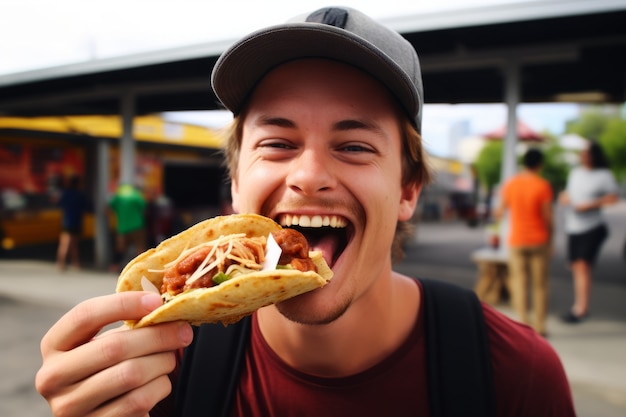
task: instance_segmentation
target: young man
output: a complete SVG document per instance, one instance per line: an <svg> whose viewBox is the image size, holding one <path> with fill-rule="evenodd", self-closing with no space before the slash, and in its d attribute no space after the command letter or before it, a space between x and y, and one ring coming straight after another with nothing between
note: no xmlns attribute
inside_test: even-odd
<svg viewBox="0 0 626 417"><path fill-rule="evenodd" d="M541 335L546 336L545 324L548 304L548 272L553 226L553 194L551 186L539 173L543 165L543 153L537 149L528 149L523 158L524 169L506 182L502 191L500 206L495 214L501 218L507 210L510 214L510 230L508 238L509 252L509 271L512 305L519 319L524 323L529 324L527 303L529 282L532 283L532 297L534 317L532 323L534 329Z"/></svg>
<svg viewBox="0 0 626 417"><path fill-rule="evenodd" d="M116 235L114 263L110 268L114 271L119 272L123 266L123 264L146 250L146 213L147 203L143 195L136 187L131 184L122 183L118 187L115 193L108 203L109 207L115 215L116 221ZM133 246L133 253L128 252Z"/></svg>
<svg viewBox="0 0 626 417"><path fill-rule="evenodd" d="M69 253L72 266L77 269L80 269L79 243L82 231L83 221L84 214L89 210L89 201L83 192L80 188L81 177L75 174L70 177L68 186L62 192L59 199L56 204L62 209L62 230L59 239L59 243L57 251L57 266L60 271L65 271L67 258Z"/></svg>
<svg viewBox="0 0 626 417"><path fill-rule="evenodd" d="M251 319L251 330L232 400L225 404L226 416L430 415L426 352L423 284L392 270L392 248L398 224L411 219L422 183L428 178L419 135L423 102L419 63L413 47L400 36L353 9L329 8L250 35L224 53L214 68L213 84L218 97L236 116L226 151L232 180L233 207L239 212L261 213L289 227L297 222L313 246L323 252L335 275L326 287L257 311ZM127 292L89 300L72 310L54 326L42 341L43 366L37 376L37 387L57 415L70 416L155 416L174 415L167 397L173 387L183 392L187 382L177 366L177 351L193 342L191 329L186 323L170 323L130 331L122 329L94 337L102 327L118 320L140 318L161 303L157 296L145 293ZM561 363L552 348L529 328L513 322L484 305L495 392L497 416L574 416L571 396ZM301 227L327 216L338 228ZM212 361L198 372L213 373Z"/></svg>

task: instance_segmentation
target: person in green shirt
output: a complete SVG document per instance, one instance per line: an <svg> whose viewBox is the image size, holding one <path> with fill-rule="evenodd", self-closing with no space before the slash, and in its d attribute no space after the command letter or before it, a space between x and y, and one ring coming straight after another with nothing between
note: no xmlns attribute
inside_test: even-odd
<svg viewBox="0 0 626 417"><path fill-rule="evenodd" d="M145 217L146 201L140 191L131 184L121 184L109 202L109 206L116 216L116 240L114 260L114 264L111 268L118 270L119 266L123 264L131 258L145 251ZM133 252L129 252L132 246Z"/></svg>

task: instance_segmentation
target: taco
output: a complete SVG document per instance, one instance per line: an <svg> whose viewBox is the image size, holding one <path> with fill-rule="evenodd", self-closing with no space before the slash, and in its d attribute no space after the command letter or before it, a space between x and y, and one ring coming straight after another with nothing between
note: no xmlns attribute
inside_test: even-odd
<svg viewBox="0 0 626 417"><path fill-rule="evenodd" d="M236 214L208 219L193 226L141 254L127 264L119 276L116 292L144 290L146 280L158 289L165 303L138 321L127 321L129 327L141 327L168 321L182 320L195 324L223 322L224 326L233 323L264 306L276 303L326 285L333 274L319 251L309 251L307 242L303 235L292 229L283 228L271 219L255 214ZM268 246L277 245L282 249L277 253L268 253Z"/></svg>

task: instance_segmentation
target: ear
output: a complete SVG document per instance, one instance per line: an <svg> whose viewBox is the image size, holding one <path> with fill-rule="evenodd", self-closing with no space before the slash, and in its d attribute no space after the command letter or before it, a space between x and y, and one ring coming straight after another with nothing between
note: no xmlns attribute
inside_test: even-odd
<svg viewBox="0 0 626 417"><path fill-rule="evenodd" d="M237 183L235 179L231 179L231 188L232 208L235 213L239 213L239 204L238 200L239 195L238 191L238 187Z"/></svg>
<svg viewBox="0 0 626 417"><path fill-rule="evenodd" d="M398 221L407 221L411 219L414 213L417 203L422 187L422 185L420 184L411 183L403 187L402 192L398 213Z"/></svg>

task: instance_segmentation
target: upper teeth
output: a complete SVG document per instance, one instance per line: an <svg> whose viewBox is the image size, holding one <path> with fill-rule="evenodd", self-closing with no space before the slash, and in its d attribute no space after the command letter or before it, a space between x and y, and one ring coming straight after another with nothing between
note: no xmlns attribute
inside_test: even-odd
<svg viewBox="0 0 626 417"><path fill-rule="evenodd" d="M305 215L295 215L285 214L280 217L280 222L281 226L291 226L298 225L304 227L314 227L316 228L325 226L329 226L335 228L341 228L346 227L347 223L343 217L332 215L315 215L311 216Z"/></svg>

